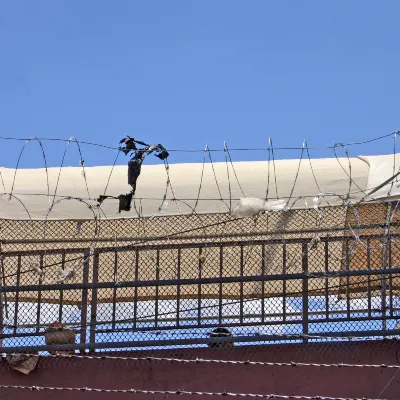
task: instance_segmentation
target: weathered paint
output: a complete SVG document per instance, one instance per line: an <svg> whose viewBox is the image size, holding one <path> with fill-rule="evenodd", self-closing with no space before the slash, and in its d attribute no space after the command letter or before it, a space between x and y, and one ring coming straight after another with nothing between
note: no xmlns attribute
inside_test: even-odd
<svg viewBox="0 0 400 400"><path fill-rule="evenodd" d="M345 368L261 366L199 363L189 364L154 361L134 361L77 359L70 360L48 359L41 360L37 369L27 376L11 370L4 362L0 369L0 384L38 386L89 387L117 389L127 389L132 388L166 390L187 390L217 392L226 391L232 392L295 395L371 398L377 398L379 394L398 370L379 368ZM229 349L194 349L110 354L136 357L145 356L163 357L290 362L290 361L324 363L379 364L400 364L397 360L400 355L400 342L361 342L330 345L313 343L309 344L248 347L237 347ZM201 397L179 395L151 395L34 391L11 389L0 389L0 400L62 400L66 399L83 400L170 399L174 398L182 400ZM400 399L400 371L382 395L382 399ZM220 399L221 397L207 397L207 399Z"/></svg>

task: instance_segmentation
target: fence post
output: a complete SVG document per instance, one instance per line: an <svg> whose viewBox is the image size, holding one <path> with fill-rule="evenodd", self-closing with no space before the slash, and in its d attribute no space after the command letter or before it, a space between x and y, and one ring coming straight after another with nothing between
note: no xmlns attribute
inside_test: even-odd
<svg viewBox="0 0 400 400"><path fill-rule="evenodd" d="M98 289L96 286L97 282L98 284L99 253L98 249L95 249L93 259L93 269L92 282L94 286L92 290L91 309L90 316L91 314L90 323L90 344L96 344L97 313ZM90 347L91 353L94 349Z"/></svg>
<svg viewBox="0 0 400 400"><path fill-rule="evenodd" d="M0 346L2 349L3 345L3 341L4 327L4 311L3 292L1 292L0 295Z"/></svg>
<svg viewBox="0 0 400 400"><path fill-rule="evenodd" d="M302 242L302 271L305 276L303 277L302 288L302 298L303 316L302 314L303 335L308 335L308 326L309 314L308 312L309 308L308 277L308 246L306 242ZM304 343L308 343L308 338L304 336L303 341Z"/></svg>
<svg viewBox="0 0 400 400"><path fill-rule="evenodd" d="M6 293L0 292L0 347L3 347L4 321L4 312L6 305ZM1 266L0 275L1 280L0 281L0 285L6 286L4 268L3 260L4 258L0 248L0 262Z"/></svg>
<svg viewBox="0 0 400 400"><path fill-rule="evenodd" d="M387 314L387 293L386 272L388 261L388 249L390 245L390 229L392 210L392 203L388 203L387 207L385 225L384 238L383 242L382 263L383 274L380 276L382 277L381 282L381 298L382 320L382 327L383 331L387 331L387 320L386 322ZM391 268L390 264L388 268Z"/></svg>
<svg viewBox="0 0 400 400"><path fill-rule="evenodd" d="M82 344L86 343L87 331L87 313L88 291L87 287L82 289L82 295L81 318L81 324L80 343ZM85 286L88 282L89 271L90 259L90 248L84 252L83 269L83 282ZM81 352L82 353L86 352L83 349Z"/></svg>

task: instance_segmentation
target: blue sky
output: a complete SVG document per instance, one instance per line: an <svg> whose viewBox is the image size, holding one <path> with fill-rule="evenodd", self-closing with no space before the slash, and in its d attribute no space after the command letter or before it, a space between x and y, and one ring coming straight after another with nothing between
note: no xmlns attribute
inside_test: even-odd
<svg viewBox="0 0 400 400"><path fill-rule="evenodd" d="M0 136L21 138L35 136L67 139L73 135L81 140L114 145L126 134L151 143L162 143L166 148L185 149L222 148L225 139L230 147L268 147L268 136L272 136L276 147L300 146L305 137L311 147L364 140L399 130L400 90L399 68L400 54L400 35L398 29L400 2L396 0L375 1L363 0L312 1L222 0L120 1L90 0L15 0L1 3L0 22L1 61L0 66ZM113 162L116 152L83 146L86 165L105 165ZM0 141L0 165L14 167L22 142ZM351 149L351 154L390 153L393 149L391 139ZM44 142L49 165L59 166L65 143ZM38 167L43 165L38 146L34 143L28 146L21 165L25 167ZM171 153L170 162L193 162L202 160L202 153ZM268 154L261 152L234 152L234 160L265 159ZM78 166L79 155L72 145L65 164ZM299 151L278 151L277 158L299 157ZM315 150L312 157L333 156L331 151ZM121 156L119 163L127 161Z"/></svg>

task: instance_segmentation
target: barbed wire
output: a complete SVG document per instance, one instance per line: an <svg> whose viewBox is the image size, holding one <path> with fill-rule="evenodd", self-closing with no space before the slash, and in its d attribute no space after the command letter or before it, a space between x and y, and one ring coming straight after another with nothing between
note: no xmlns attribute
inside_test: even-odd
<svg viewBox="0 0 400 400"><path fill-rule="evenodd" d="M361 145L370 143L390 137L394 135L399 134L400 131L396 131L394 132L376 137L363 141L344 143L345 146L350 146ZM112 150L119 150L119 147L118 147L80 140L80 144L106 148ZM204 152L204 149L198 150L194 149L170 149L166 149L170 152L181 152L194 153L198 152L200 153ZM268 148L232 148L231 151L268 151ZM68 142L69 139L56 138L42 137L37 138L42 141ZM26 141L32 138L20 138L0 136L0 140L21 141ZM336 145L329 146L317 146L309 147L310 151L311 150L334 149ZM275 147L275 150L301 150L303 147ZM216 152L223 152L225 149L209 149L209 151Z"/></svg>
<svg viewBox="0 0 400 400"><path fill-rule="evenodd" d="M47 168L46 156L42 142L45 138L32 137L27 139L20 153L14 175L11 192L8 195L15 197L13 191L16 177L18 170L21 157L28 143L29 143L33 140L37 140L42 150L45 166L48 191L47 196L54 197L45 218L46 222L54 207L54 203L62 168L67 150L71 141L75 142L77 145L81 161L80 161L83 171L82 173L85 180L85 183L89 199L90 197L89 190L85 171L85 167L82 152L80 147L80 143L76 138L72 137L68 140L58 139L53 139L67 142L67 146L64 151L61 164L54 195L50 195L49 189L48 166ZM301 156L296 174L296 175L288 201L291 199L298 176L303 155L305 149L307 150L307 154L314 178L315 180L315 176L309 152L309 148L305 140L301 149ZM275 165L274 148L270 137L268 150L269 154L268 161L268 176L267 199L268 195L270 169L269 167L271 153L274 170L276 193L278 198L278 186L277 186ZM228 207L223 198L213 164L209 147L207 145L204 152L208 153L215 180L219 194L219 200L223 202L230 212L232 207ZM353 182L351 174L351 164L347 148L346 153L349 163L350 174L344 169L339 160L336 153L336 147L340 146L344 147L345 145L340 143L333 146L335 156L342 168L349 178L349 193ZM171 181L169 175L169 167L167 162L165 162L165 168L168 176L165 193L162 200L162 204L164 204L169 185L173 195L173 200L177 200L173 190ZM105 189L106 192L110 178L119 155L121 148L113 148L119 151L118 152L111 170ZM226 142L224 144L224 153L228 152L230 162L233 166L232 160ZM196 204L198 204L202 181L201 178ZM229 189L230 187L230 183L228 163L228 160L227 156L225 160L228 170ZM234 170L235 177L243 193L244 193L237 178L236 170ZM398 132L382 136L387 137L392 135L397 136ZM64 198L71 201L74 197L68 196ZM88 204L87 205L93 213L93 206ZM28 209L24 206L27 212L29 219L31 219ZM203 176L205 159L204 157L203 163L202 178ZM383 137L372 139L370 141L379 140ZM77 200L82 202L83 198L74 198ZM230 192L230 205L232 200L231 191ZM100 203L96 207L101 211ZM354 182L357 187L362 191L362 189ZM138 212L139 219L141 217L140 212ZM370 142L366 141L365 142L361 142L358 144ZM10 140L13 138L2 138ZM62 200L60 198L58 202L59 204ZM318 189L319 187L318 182L316 181ZM195 208L191 211L195 213ZM16 197L18 201L22 201ZM322 192L322 197L325 197ZM103 215L107 218L105 214Z"/></svg>
<svg viewBox="0 0 400 400"><path fill-rule="evenodd" d="M80 163L83 169L83 175L85 179L85 184L88 192L88 186L86 178L84 162L82 152L80 147L80 143L89 143L87 142L81 142L72 136L69 140L31 137L27 139L20 153L14 175L11 193L12 195L16 176L22 154L28 144L33 140L38 141L41 147L44 159L46 172L48 191L48 196L50 196L49 192L47 162L42 140L58 140L67 142L67 146L64 152L61 165L54 197L56 194L59 180L67 149L71 141L76 142L80 156ZM328 148L333 148L335 156L343 170L349 178L350 189L353 182L362 192L362 190L352 178L351 173L351 165L348 152L346 148L346 155L349 161L349 166L350 174L345 170L338 159L336 152L336 148L341 146L342 147L349 146L350 144L345 145L341 143L326 147ZM299 164L300 167L302 157L305 149L306 149L314 180L316 180L312 165L311 158L309 152L310 148L304 140L301 150L301 158ZM275 181L276 191L278 196L275 166L274 148L272 143L272 139L270 137L269 142L268 153L272 152L272 160L274 168ZM212 167L218 190L220 195L219 200L223 201L221 193L211 157L210 149L207 145L205 151L209 154L210 162ZM114 147L104 146L108 148L118 150L117 156L111 169L110 176L111 175L121 149L120 147ZM232 160L226 143L225 141L223 151L228 153L230 161L233 167ZM398 132L393 133L379 138L371 139L371 141L382 139L384 137L392 136L393 134L395 138ZM298 168L296 175L295 181L293 185L289 199L293 196L292 195L299 171ZM236 173L234 169L235 176L243 193L244 193L237 178ZM356 143L359 144L368 143L369 141ZM228 159L226 158L225 162L228 166ZM268 168L268 183L269 181L269 166ZM105 190L107 189L110 177L109 178ZM270 161L270 154L268 160L268 166ZM3 138L4 139L10 140L13 138ZM205 158L202 162L204 167ZM267 199L268 197L268 188L267 190ZM23 139L15 139L19 141ZM317 187L319 187L317 180Z"/></svg>
<svg viewBox="0 0 400 400"><path fill-rule="evenodd" d="M13 389L37 391L42 391L46 390L51 391L61 391L84 392L107 393L143 394L148 395L180 395L203 396L215 396L232 397L275 399L322 400L350 400L349 398L322 396L292 395L268 394L239 393L229 392L227 391L221 392L193 391L177 389L179 390L156 390L136 389L132 388L128 389L108 389L100 388L78 387L63 387L41 386L33 386L7 385L1 384L0 389ZM365 397L359 398L352 397L351 400L379 400Z"/></svg>
<svg viewBox="0 0 400 400"><path fill-rule="evenodd" d="M143 357L121 356L93 355L67 354L48 354L50 355L40 356L46 359L69 359L98 360L121 361L133 361L166 362L188 364L217 364L228 365L251 366L284 367L312 367L335 368L360 368L383 369L400 369L400 365L384 364L359 364L337 363L320 363L288 362L277 362L255 361L247 360L243 361L239 360L203 359L203 358L188 359L165 357ZM32 353L17 353L21 356L32 356ZM309 335L303 335L306 337Z"/></svg>

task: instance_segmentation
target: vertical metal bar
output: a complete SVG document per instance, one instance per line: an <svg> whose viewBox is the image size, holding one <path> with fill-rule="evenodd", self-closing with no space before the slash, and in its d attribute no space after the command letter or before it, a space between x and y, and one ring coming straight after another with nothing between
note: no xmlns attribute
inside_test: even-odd
<svg viewBox="0 0 400 400"><path fill-rule="evenodd" d="M6 286L6 276L4 266L4 257L2 253L1 242L0 243L0 250L1 270L2 282L3 286ZM3 312L6 318L8 318L8 308L7 297L7 293L3 293L3 295L2 299L4 303L3 302L4 309L3 307Z"/></svg>
<svg viewBox="0 0 400 400"><path fill-rule="evenodd" d="M394 313L393 306L393 276L391 272L389 275L389 308L390 316L393 317L393 311ZM388 263L389 269L392 269L392 247L391 245L392 243L389 239L388 244Z"/></svg>
<svg viewBox="0 0 400 400"><path fill-rule="evenodd" d="M37 334L40 330L39 325L40 327L41 309L41 305L42 293L41 289L39 289L38 294L37 308L36 317L36 332ZM44 258L42 253L40 256L40 263L39 265L40 271L43 271L43 268ZM42 277L43 276L39 275L39 284L41 287L42 283Z"/></svg>
<svg viewBox="0 0 400 400"><path fill-rule="evenodd" d="M370 317L372 316L371 291L371 277L368 273L368 277L367 279L368 283L368 287L367 291L368 291L367 297L368 307L368 316ZM370 250L371 242L369 238L367 240L367 268L370 272L371 268L371 248Z"/></svg>
<svg viewBox="0 0 400 400"><path fill-rule="evenodd" d="M88 291L87 287L82 289L82 294L81 317L81 324L80 343L85 345L87 336L87 320L88 298ZM83 282L85 286L88 283L89 277L90 253L90 249L86 249L83 256L84 257L83 262ZM81 352L82 353L86 352L83 349Z"/></svg>
<svg viewBox="0 0 400 400"><path fill-rule="evenodd" d="M115 285L113 289L113 300L112 319L112 328L115 329L116 323L115 325L116 315L117 295L117 290L118 270L118 252L115 248L114 253L114 283Z"/></svg>
<svg viewBox="0 0 400 400"><path fill-rule="evenodd" d="M286 302L287 282L285 278L284 277L283 284L283 321L286 321L286 307L287 309ZM282 247L283 267L283 274L286 275L287 273L287 254L286 243L283 243Z"/></svg>
<svg viewBox="0 0 400 400"><path fill-rule="evenodd" d="M386 273L388 258L388 244L390 241L390 225L391 217L392 203L388 203L386 217L385 226L384 241L383 245L382 266L383 272L382 277L381 292L382 326L382 328L385 332L387 328L387 320L386 322L387 316L386 314L387 310L387 296Z"/></svg>
<svg viewBox="0 0 400 400"><path fill-rule="evenodd" d="M244 286L243 282L244 270L244 252L243 245L241 245L240 248L240 276L242 280L241 279L240 286L240 323L243 323L243 311L244 291Z"/></svg>
<svg viewBox="0 0 400 400"><path fill-rule="evenodd" d="M138 294L138 288L139 287L135 286L134 291L134 311L133 326L136 330L137 324L137 314ZM136 257L135 270L135 274L134 279L135 283L137 283L139 279L139 249L136 249Z"/></svg>
<svg viewBox="0 0 400 400"><path fill-rule="evenodd" d="M4 325L4 319L5 293L1 292L0 295L0 347L3 347L3 343ZM0 261L1 265L0 278L1 282L5 282L4 273L3 256L0 250ZM5 283L2 285L5 286Z"/></svg>
<svg viewBox="0 0 400 400"><path fill-rule="evenodd" d="M18 256L17 268L16 283L17 289L15 298L14 317L14 324L13 331L15 335L17 332L18 317L19 305L19 291L20 281L21 261L21 255Z"/></svg>
<svg viewBox="0 0 400 400"><path fill-rule="evenodd" d="M94 286L92 290L91 312L90 325L90 343L92 344L96 343L97 316L98 290L96 286ZM93 268L92 283L95 285L98 283L99 265L99 253L98 248L94 250L93 264ZM90 348L90 352L94 350Z"/></svg>
<svg viewBox="0 0 400 400"><path fill-rule="evenodd" d="M3 296L3 292L1 292L0 295L0 347L3 347L3 343L4 325L4 307Z"/></svg>
<svg viewBox="0 0 400 400"><path fill-rule="evenodd" d="M63 299L64 291L61 286L60 290L59 291L60 296L59 299L59 305L58 320L61 324L62 323L63 311ZM64 271L65 267L65 252L63 252L62 255L61 263L61 267Z"/></svg>
<svg viewBox="0 0 400 400"><path fill-rule="evenodd" d="M197 316L197 320L199 327L201 324L201 316L202 292L201 285L199 282L198 287L198 305ZM202 269L203 265L202 258L202 248L199 248L199 253L198 272L198 276L200 280L202 277Z"/></svg>
<svg viewBox="0 0 400 400"><path fill-rule="evenodd" d="M155 327L158 327L158 323L159 305L159 287L158 283L160 278L160 264L159 266L160 258L160 252L158 248L156 251L156 278L155 297L155 313L154 318L155 316Z"/></svg>
<svg viewBox="0 0 400 400"><path fill-rule="evenodd" d="M223 306L222 302L223 294L223 285L221 282L219 285L219 305L218 309L219 313L218 315L218 319L220 326L222 323L222 316ZM220 246L220 257L219 255L220 260L219 277L222 278L223 276L223 248L224 247Z"/></svg>
<svg viewBox="0 0 400 400"><path fill-rule="evenodd" d="M325 309L326 313L325 315L327 320L328 320L330 315L329 300L329 280L326 274L325 281ZM329 242L325 240L324 247L324 255L325 273L328 274L329 270Z"/></svg>
<svg viewBox="0 0 400 400"><path fill-rule="evenodd" d="M177 326L180 326L180 314L181 286L179 282L177 285ZM182 249L178 248L177 271L177 278L178 282L180 281L180 277L181 273L180 269L181 267L181 250Z"/></svg>
<svg viewBox="0 0 400 400"><path fill-rule="evenodd" d="M350 318L350 278L348 274L346 277L346 302L347 318L351 319ZM346 239L346 248L345 246L346 256L345 258L346 262L346 271L350 271L350 262L349 243L349 239Z"/></svg>
<svg viewBox="0 0 400 400"><path fill-rule="evenodd" d="M302 242L302 272L306 275L303 279L302 290L302 295L303 319L302 323L303 327L303 334L307 336L309 332L308 328L309 312L309 300L308 295L309 297L308 289L309 291L308 272L308 247L306 242ZM308 338L304 337L303 341L306 343L308 342Z"/></svg>
<svg viewBox="0 0 400 400"><path fill-rule="evenodd" d="M347 318L350 318L350 277L348 274L346 277L346 304ZM346 238L346 271L350 271L350 240Z"/></svg>
<svg viewBox="0 0 400 400"><path fill-rule="evenodd" d="M262 295L261 312L261 320L263 324L265 321L265 282L263 279L261 286ZM266 272L265 257L265 246L263 243L262 248L262 253L261 268L262 268L261 272L263 277L264 277Z"/></svg>

